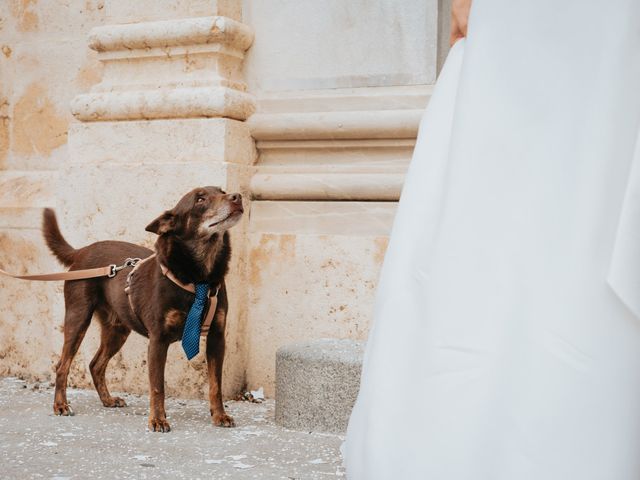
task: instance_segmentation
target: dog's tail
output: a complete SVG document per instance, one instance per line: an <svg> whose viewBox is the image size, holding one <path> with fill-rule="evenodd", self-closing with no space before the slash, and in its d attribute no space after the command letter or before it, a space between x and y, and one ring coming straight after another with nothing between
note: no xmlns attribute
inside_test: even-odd
<svg viewBox="0 0 640 480"><path fill-rule="evenodd" d="M64 238L61 233L58 225L55 213L51 208L45 208L43 215L43 224L42 228L45 241L51 251L63 265L70 266L73 262L75 257L76 251Z"/></svg>

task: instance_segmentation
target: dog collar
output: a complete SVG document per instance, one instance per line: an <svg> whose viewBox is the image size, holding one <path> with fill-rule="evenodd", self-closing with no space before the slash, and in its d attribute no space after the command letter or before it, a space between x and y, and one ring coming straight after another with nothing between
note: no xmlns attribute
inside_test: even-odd
<svg viewBox="0 0 640 480"><path fill-rule="evenodd" d="M217 305L217 294L219 293L220 285L218 285L213 293L209 292L209 304L205 315L201 325L200 335L207 335L215 313ZM131 284L135 271L144 263L156 257L155 253L148 257L136 262L131 271L127 276L125 289L129 302L130 307L135 316L139 318L131 295ZM158 261L163 275L169 279L179 287L192 293L195 295L195 284L185 284L179 281L167 267ZM213 299L216 299L216 305L213 304Z"/></svg>
<svg viewBox="0 0 640 480"><path fill-rule="evenodd" d="M160 267L163 275L174 283L181 288L195 294L195 285L192 283L187 284L183 283L178 279L175 276L165 265L158 261ZM128 276L128 280L132 277L135 271L144 263L158 256L155 253L137 262L136 262ZM219 284L214 291L210 291L209 297L216 297L219 291Z"/></svg>
<svg viewBox="0 0 640 480"><path fill-rule="evenodd" d="M175 277L175 276L165 265L158 261L163 275L169 279L181 288L195 294L195 286L193 283L185 284ZM213 293L209 292L209 297L216 297L219 289L219 284Z"/></svg>

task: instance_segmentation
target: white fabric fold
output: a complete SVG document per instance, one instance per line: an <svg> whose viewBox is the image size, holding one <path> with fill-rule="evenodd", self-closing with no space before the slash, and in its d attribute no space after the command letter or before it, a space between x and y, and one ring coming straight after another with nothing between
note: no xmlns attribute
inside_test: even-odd
<svg viewBox="0 0 640 480"><path fill-rule="evenodd" d="M622 301L636 316L640 321L640 130L639 130L634 153L634 157L625 194L610 264L607 275L607 281Z"/></svg>

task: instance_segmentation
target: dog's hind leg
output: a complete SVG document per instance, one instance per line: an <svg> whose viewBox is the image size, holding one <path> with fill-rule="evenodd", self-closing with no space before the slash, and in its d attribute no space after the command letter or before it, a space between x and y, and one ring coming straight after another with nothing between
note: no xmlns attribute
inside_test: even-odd
<svg viewBox="0 0 640 480"><path fill-rule="evenodd" d="M111 396L107 387L105 377L106 368L110 360L121 348L130 334L131 330L120 323L114 314L106 314L99 311L99 315L101 326L101 342L98 350L90 363L90 370L95 387L102 402L105 407L123 407L127 405L122 398Z"/></svg>
<svg viewBox="0 0 640 480"><path fill-rule="evenodd" d="M67 309L65 313L64 327L64 343L60 359L56 367L56 373L55 392L53 409L55 415L74 415L67 401L66 393L67 381L70 367L74 357L84 337L91 320L93 312L93 306L80 301L73 304L67 303Z"/></svg>

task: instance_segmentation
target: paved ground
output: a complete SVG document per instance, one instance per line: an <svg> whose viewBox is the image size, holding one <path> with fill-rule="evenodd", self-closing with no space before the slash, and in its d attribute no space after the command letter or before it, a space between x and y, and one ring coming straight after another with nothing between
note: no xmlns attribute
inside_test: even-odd
<svg viewBox="0 0 640 480"><path fill-rule="evenodd" d="M301 432L282 429L274 424L274 403L271 399L263 403L226 401L229 414L235 417L237 427L232 429L214 428L209 419L208 406L204 401L168 399L167 410L172 431L164 434L146 431L148 402L145 396L120 394L130 406L119 409L102 408L95 391L70 389L67 396L75 412L74 417L55 417L52 412L53 389L47 385L29 384L14 378L5 378L0 381L0 478L23 479L34 478L57 479L150 479L172 477L192 480L209 478L222 479L325 479L337 477L345 478L340 459L339 447L344 437L336 435Z"/></svg>

